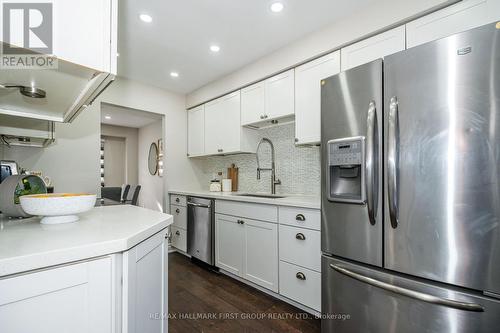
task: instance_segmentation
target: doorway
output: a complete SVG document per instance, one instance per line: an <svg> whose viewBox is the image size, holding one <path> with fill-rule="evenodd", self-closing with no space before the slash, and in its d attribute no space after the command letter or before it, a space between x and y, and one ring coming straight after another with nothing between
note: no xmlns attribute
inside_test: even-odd
<svg viewBox="0 0 500 333"><path fill-rule="evenodd" d="M112 197L116 201L117 196L122 203L134 204L151 210L165 211L165 182L163 176L164 154L163 150L164 144L164 115L143 110L139 110L113 104L101 103L101 169L101 191L102 197ZM133 201L135 191L137 200Z"/></svg>

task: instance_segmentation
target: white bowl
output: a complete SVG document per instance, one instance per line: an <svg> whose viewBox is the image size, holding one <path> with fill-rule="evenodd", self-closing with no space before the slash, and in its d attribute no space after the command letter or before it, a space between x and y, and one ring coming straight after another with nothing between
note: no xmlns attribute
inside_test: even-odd
<svg viewBox="0 0 500 333"><path fill-rule="evenodd" d="M57 193L55 194L44 194L26 195L20 197L20 203L24 211L30 215L43 216L40 223L45 224L59 224L63 223L76 222L79 218L76 214L85 212L93 208L96 202L96 194L83 194Z"/></svg>

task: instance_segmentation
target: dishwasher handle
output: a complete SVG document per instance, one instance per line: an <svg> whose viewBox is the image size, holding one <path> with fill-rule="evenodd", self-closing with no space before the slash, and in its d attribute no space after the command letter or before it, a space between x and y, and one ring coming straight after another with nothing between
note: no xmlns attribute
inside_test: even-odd
<svg viewBox="0 0 500 333"><path fill-rule="evenodd" d="M187 202L188 207L189 206L192 206L202 208L211 208L211 206L209 205L195 203L191 202Z"/></svg>

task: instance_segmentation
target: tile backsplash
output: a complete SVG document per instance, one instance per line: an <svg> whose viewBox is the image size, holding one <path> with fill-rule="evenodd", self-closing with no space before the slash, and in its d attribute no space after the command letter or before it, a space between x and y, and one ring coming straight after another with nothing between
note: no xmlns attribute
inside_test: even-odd
<svg viewBox="0 0 500 333"><path fill-rule="evenodd" d="M291 123L260 130L261 136L269 138L275 146L277 178L281 180L282 185L277 185L277 193L292 194L320 195L320 147L296 147L294 143L295 131L293 122ZM242 154L241 155L215 156L205 158L202 165L203 178L207 189L214 173L222 171L225 178L227 174L227 169L233 162L239 169L239 191L248 192L270 192L270 171L261 171L261 180L257 180L256 173L257 164L255 154ZM263 143L259 152L261 167L270 167L271 159L269 144Z"/></svg>

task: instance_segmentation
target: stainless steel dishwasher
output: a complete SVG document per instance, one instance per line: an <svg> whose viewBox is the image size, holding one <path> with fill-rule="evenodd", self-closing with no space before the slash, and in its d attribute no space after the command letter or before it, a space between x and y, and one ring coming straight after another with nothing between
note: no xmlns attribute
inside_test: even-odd
<svg viewBox="0 0 500 333"><path fill-rule="evenodd" d="M214 267L215 261L215 200L197 197L187 197L188 223L187 251L189 255L206 263Z"/></svg>

